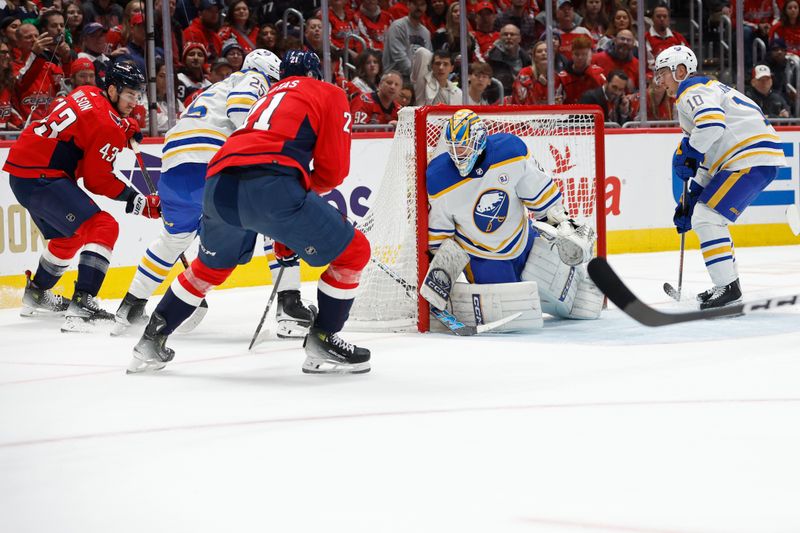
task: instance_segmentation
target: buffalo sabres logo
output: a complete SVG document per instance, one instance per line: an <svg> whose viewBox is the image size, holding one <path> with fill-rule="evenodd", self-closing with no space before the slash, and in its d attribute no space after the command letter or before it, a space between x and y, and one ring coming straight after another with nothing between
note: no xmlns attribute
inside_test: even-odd
<svg viewBox="0 0 800 533"><path fill-rule="evenodd" d="M481 194L474 207L473 218L476 227L485 233L491 233L497 230L503 223L506 220L509 206L508 194L505 191L497 189L491 189Z"/></svg>

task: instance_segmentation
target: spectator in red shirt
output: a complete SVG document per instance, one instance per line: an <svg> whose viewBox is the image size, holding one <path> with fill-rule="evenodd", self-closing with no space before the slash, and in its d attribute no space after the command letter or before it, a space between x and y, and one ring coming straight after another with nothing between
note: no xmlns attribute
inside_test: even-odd
<svg viewBox="0 0 800 533"><path fill-rule="evenodd" d="M638 88L638 77L639 63L637 58L633 56L634 39L633 34L630 30L622 30L617 33L612 46L608 51L603 51L598 53L593 56L592 63L601 66L607 79L611 71L616 70L620 70L624 71L628 79L629 89L633 89Z"/></svg>
<svg viewBox="0 0 800 533"><path fill-rule="evenodd" d="M213 59L221 56L222 47L222 40L217 32L219 28L221 4L218 0L200 0L199 9L199 14L183 32L183 38L185 43L191 42L203 44L209 58Z"/></svg>
<svg viewBox="0 0 800 533"><path fill-rule="evenodd" d="M437 31L444 28L447 20L447 10L448 6L446 0L430 0L426 11L422 18L422 22L432 35Z"/></svg>
<svg viewBox="0 0 800 533"><path fill-rule="evenodd" d="M363 94L353 99L350 103L354 124L396 124L400 107L396 100L403 85L402 76L398 71L387 71L381 78L377 91Z"/></svg>
<svg viewBox="0 0 800 533"><path fill-rule="evenodd" d="M364 38L367 43L368 48L376 50L382 51L384 46L384 35L393 20L391 16L388 12L382 10L378 4L378 0L362 0L359 10L355 14L355 19L359 34Z"/></svg>
<svg viewBox="0 0 800 533"><path fill-rule="evenodd" d="M670 120L675 120L675 99L671 97L667 94L666 87L655 82L651 77L646 93L647 103L647 119L663 121ZM634 93L632 100L631 116L635 119L638 115L640 110L640 102Z"/></svg>
<svg viewBox="0 0 800 533"><path fill-rule="evenodd" d="M517 105L544 105L548 103L547 58L547 46L545 41L538 41L531 50L532 64L520 70L514 81L511 94L510 103ZM561 81L556 77L554 87L558 89ZM554 102L560 104L560 98Z"/></svg>
<svg viewBox="0 0 800 533"><path fill-rule="evenodd" d="M560 37L561 43L559 49L559 53L567 60L572 60L572 44L573 40L581 36L591 37L590 31L581 26L577 26L574 21L575 14L572 2L571 0L558 0L558 7L556 11L556 21L557 27L554 32Z"/></svg>
<svg viewBox="0 0 800 533"><path fill-rule="evenodd" d="M653 24L650 29L645 35L648 58L648 67L652 70L655 59L660 52L672 46L679 45L689 46L687 40L678 32L670 29L670 9L665 5L659 5L654 8L652 16Z"/></svg>
<svg viewBox="0 0 800 533"><path fill-rule="evenodd" d="M608 17L603 6L603 0L587 0L579 11L582 18L581 25L587 29L590 33L594 44L593 48L596 48L597 44L606 32L609 26Z"/></svg>
<svg viewBox="0 0 800 533"><path fill-rule="evenodd" d="M24 122L21 115L13 106L12 99L14 92L14 77L12 64L10 47L5 42L0 42L0 129L5 130L19 130Z"/></svg>
<svg viewBox="0 0 800 533"><path fill-rule="evenodd" d="M494 3L487 1L481 1L476 6L476 21L474 34L480 48L481 55L486 58L490 49L500 37L499 32L495 30L496 9Z"/></svg>
<svg viewBox="0 0 800 533"><path fill-rule="evenodd" d="M769 38L771 42L776 36L782 39L786 44L788 53L800 55L800 3L796 0L788 0L784 3L779 22L772 26L769 32Z"/></svg>
<svg viewBox="0 0 800 533"><path fill-rule="evenodd" d="M237 40L240 47L245 55L256 48L256 43L259 32L259 28L255 24L246 0L236 0L230 6L227 11L227 15L223 26L219 33L223 42L233 37Z"/></svg>
<svg viewBox="0 0 800 533"><path fill-rule="evenodd" d="M331 43L333 47L339 50L343 50L345 36L349 33L357 33L357 29L354 15L345 5L345 0L331 0L329 9L330 35ZM360 51L360 44L355 41L351 41L348 46L353 47L349 51L353 61Z"/></svg>
<svg viewBox="0 0 800 533"><path fill-rule="evenodd" d="M52 38L52 44L45 46L45 53L50 54L49 59L54 62L60 65L65 74L69 74L69 66L73 58L71 49L69 45L66 41L65 31L65 20L63 14L55 10L45 11L40 17L39 24L42 37L46 35Z"/></svg>
<svg viewBox="0 0 800 533"><path fill-rule="evenodd" d="M591 64L592 52L592 40L586 36L580 36L573 41L573 60L565 65L565 69L558 74L561 88L563 86L564 96L563 104L576 104L585 92L592 90L605 84L606 80L603 70L600 66Z"/></svg>
<svg viewBox="0 0 800 533"><path fill-rule="evenodd" d="M80 86L87 85L96 86L96 72L95 67L92 61L86 58L78 58L73 61L70 66L70 85L68 92Z"/></svg>
<svg viewBox="0 0 800 533"><path fill-rule="evenodd" d="M22 24L18 30L18 40L20 51L20 61L14 65L16 74L16 80L14 100L16 108L25 119L31 114L33 119L42 118L46 115L52 101L59 91L64 72L57 64L48 60L53 56L53 39L45 34L40 36L36 27L31 24Z"/></svg>
<svg viewBox="0 0 800 533"><path fill-rule="evenodd" d="M361 93L370 93L376 91L382 74L382 54L375 50L368 49L360 54L356 61L356 77L351 81Z"/></svg>

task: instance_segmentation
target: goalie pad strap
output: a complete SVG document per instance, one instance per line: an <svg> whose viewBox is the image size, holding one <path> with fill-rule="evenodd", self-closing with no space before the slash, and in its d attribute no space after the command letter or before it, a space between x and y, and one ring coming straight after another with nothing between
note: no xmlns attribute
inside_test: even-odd
<svg viewBox="0 0 800 533"><path fill-rule="evenodd" d="M434 307L438 309L446 309L453 285L469 262L469 255L452 239L447 239L441 245L432 260L425 278L420 289L420 295Z"/></svg>

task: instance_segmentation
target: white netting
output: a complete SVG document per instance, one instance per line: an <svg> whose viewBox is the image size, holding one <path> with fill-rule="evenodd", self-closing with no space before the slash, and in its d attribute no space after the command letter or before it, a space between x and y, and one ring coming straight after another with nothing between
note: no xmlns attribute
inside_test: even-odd
<svg viewBox="0 0 800 533"><path fill-rule="evenodd" d="M418 277L417 239L418 209L427 209L426 205L417 207L417 166L416 135L425 134L427 162L444 150L442 140L443 125L455 110L450 108L434 108L426 115L418 115L425 125L415 125L415 108L403 108L401 112L382 182L374 197L374 202L360 227L371 243L373 259L362 274L359 294L351 311L348 329L413 330L417 328L417 298L416 285ZM591 223L595 229L596 138L594 114L571 111L517 111L508 107L508 111L479 112L491 134L502 132L515 134L525 141L532 155L560 186L566 208L574 218Z"/></svg>

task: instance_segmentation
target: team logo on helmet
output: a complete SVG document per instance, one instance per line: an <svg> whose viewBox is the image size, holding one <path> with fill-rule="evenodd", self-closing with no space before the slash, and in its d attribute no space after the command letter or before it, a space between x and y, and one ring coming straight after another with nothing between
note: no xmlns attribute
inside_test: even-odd
<svg viewBox="0 0 800 533"><path fill-rule="evenodd" d="M505 191L497 189L491 189L481 194L474 207L473 218L476 227L485 233L491 233L497 230L506 221L509 205L508 195Z"/></svg>

